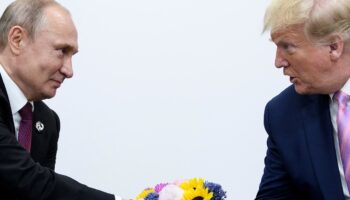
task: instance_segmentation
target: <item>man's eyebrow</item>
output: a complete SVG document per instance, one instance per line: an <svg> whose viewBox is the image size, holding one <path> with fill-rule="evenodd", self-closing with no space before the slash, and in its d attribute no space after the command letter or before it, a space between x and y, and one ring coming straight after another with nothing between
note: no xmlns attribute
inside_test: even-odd
<svg viewBox="0 0 350 200"><path fill-rule="evenodd" d="M68 49L70 51L74 54L78 53L79 49L78 51L78 48L68 43L63 43L56 45L60 48Z"/></svg>
<svg viewBox="0 0 350 200"><path fill-rule="evenodd" d="M278 44L284 41L279 37L277 38L270 38L269 41L275 43L276 44Z"/></svg>
<svg viewBox="0 0 350 200"><path fill-rule="evenodd" d="M288 44L291 42L288 42L288 37L284 37L281 36L273 38L271 36L270 41L276 44L276 45L281 44Z"/></svg>

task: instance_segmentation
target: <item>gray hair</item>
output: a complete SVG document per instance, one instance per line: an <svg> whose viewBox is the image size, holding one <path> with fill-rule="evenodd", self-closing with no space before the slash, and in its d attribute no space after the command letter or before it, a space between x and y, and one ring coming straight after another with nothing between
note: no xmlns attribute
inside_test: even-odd
<svg viewBox="0 0 350 200"><path fill-rule="evenodd" d="M57 5L61 7L58 3L53 0L16 0L7 7L4 12L0 19L0 52L4 49L7 44L8 40L8 36L9 32L12 27L17 25L23 27L27 31L30 38L34 39L36 33L40 27L44 24L45 18L43 12L46 7L53 5Z"/></svg>

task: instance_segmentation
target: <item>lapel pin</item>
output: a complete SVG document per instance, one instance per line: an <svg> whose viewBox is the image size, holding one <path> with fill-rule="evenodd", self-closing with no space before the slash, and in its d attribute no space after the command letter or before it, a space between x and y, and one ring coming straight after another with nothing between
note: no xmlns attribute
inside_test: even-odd
<svg viewBox="0 0 350 200"><path fill-rule="evenodd" d="M35 126L38 131L40 132L44 130L44 125L41 121L37 121L39 122L36 122Z"/></svg>

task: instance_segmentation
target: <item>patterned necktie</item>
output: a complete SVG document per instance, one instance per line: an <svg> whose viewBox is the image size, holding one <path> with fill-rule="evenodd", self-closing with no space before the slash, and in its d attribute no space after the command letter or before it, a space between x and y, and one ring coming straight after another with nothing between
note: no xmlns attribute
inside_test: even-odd
<svg viewBox="0 0 350 200"><path fill-rule="evenodd" d="M344 174L347 184L347 185L350 190L350 106L347 105L347 103L350 99L350 96L345 93L341 91L337 91L334 96L338 103L337 123L338 129L338 136L342 161L343 166L344 170Z"/></svg>
<svg viewBox="0 0 350 200"><path fill-rule="evenodd" d="M29 153L31 148L32 132L32 114L33 116L32 110L32 106L28 101L27 103L19 112L21 118L18 136L18 141Z"/></svg>

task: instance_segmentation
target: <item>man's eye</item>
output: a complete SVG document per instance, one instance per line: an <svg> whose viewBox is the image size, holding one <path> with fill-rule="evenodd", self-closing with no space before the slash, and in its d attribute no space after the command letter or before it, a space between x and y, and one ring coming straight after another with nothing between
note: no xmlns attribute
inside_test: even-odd
<svg viewBox="0 0 350 200"><path fill-rule="evenodd" d="M67 50L66 48L59 48L55 50L58 50L56 51L62 54L64 54L68 51Z"/></svg>
<svg viewBox="0 0 350 200"><path fill-rule="evenodd" d="M281 48L290 53L293 53L295 49L295 45L288 43L282 43L280 46Z"/></svg>
<svg viewBox="0 0 350 200"><path fill-rule="evenodd" d="M285 43L283 45L282 43L282 48L286 50L291 49L289 48L293 47L291 44Z"/></svg>

